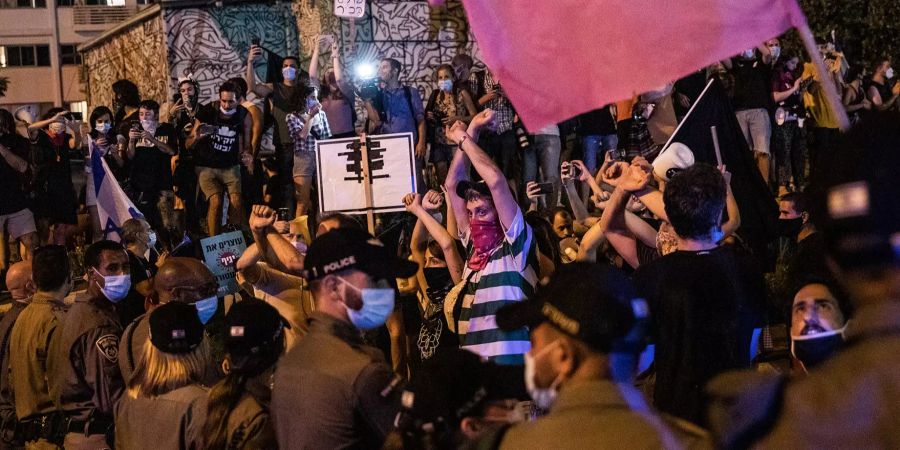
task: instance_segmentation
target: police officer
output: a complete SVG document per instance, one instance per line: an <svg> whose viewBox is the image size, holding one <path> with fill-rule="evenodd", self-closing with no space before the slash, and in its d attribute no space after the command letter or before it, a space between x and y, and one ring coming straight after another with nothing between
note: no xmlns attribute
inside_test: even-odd
<svg viewBox="0 0 900 450"><path fill-rule="evenodd" d="M126 296L130 288L130 271L128 255L120 243L102 239L88 247L84 256L88 286L85 295L77 298L60 325L51 343L49 377L51 394L57 407L65 416L65 435L64 444L66 448L105 448L110 444L106 436L112 432L112 416L114 406L125 388L117 365L119 340L122 330L114 304Z"/></svg>
<svg viewBox="0 0 900 450"><path fill-rule="evenodd" d="M498 312L498 325L505 330L529 326L532 348L525 358L525 384L536 406L549 410L549 414L537 421L512 427L503 435L499 449L586 448L680 448L688 441L702 440L705 436L698 430L695 435L685 436L672 428L646 404L641 394L631 385L614 383L610 354L620 351L637 350L634 343L640 340L631 333L647 315L646 301L637 298L628 278L618 269L598 264L579 262L561 266L546 286L540 289L535 300L505 307Z"/></svg>
<svg viewBox="0 0 900 450"><path fill-rule="evenodd" d="M380 351L363 343L360 331L382 326L394 307L395 290L389 287L388 279L409 277L416 273L417 265L390 254L381 242L362 230L342 228L325 233L313 242L307 253L305 264L316 308L309 320L309 334L281 359L276 370L271 411L274 416L278 442L281 448L380 448L393 423L398 408L399 384Z"/></svg>
<svg viewBox="0 0 900 450"><path fill-rule="evenodd" d="M202 309L200 319L205 325L218 306L217 290L218 285L211 271L199 260L183 257L168 257L159 269L154 279L154 289L144 306L150 311L163 304L173 301L198 305L198 313ZM118 362L121 373L126 383L129 381L145 344L149 339L149 328L147 314L140 316L127 326L119 343Z"/></svg>
<svg viewBox="0 0 900 450"><path fill-rule="evenodd" d="M63 300L73 288L68 257L64 246L47 246L35 250L32 261L33 279L36 291L30 303L22 311L12 328L9 341L10 359L10 378L16 413L19 423L20 440L26 442L26 448L38 448L49 449L55 448L62 442L54 427L56 410L51 396L48 380L52 362L48 357L51 340L65 315L66 306Z"/></svg>
<svg viewBox="0 0 900 450"><path fill-rule="evenodd" d="M0 318L0 450L13 449L11 445L15 438L14 433L17 422L12 394L9 381L9 340L12 328L20 314L30 302L35 292L34 283L32 277L32 265L30 261L22 261L12 265L6 275L6 285L13 300L10 309Z"/></svg>

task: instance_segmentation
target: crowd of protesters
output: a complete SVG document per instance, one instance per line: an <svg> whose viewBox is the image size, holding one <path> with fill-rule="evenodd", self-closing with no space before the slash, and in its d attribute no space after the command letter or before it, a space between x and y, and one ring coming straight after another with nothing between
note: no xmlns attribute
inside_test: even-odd
<svg viewBox="0 0 900 450"><path fill-rule="evenodd" d="M820 74L799 55L785 54L777 38L657 89L537 130L526 130L496 76L463 53L435 67L430 96L404 84L404 66L392 58L380 60L375 81L350 77L333 38L319 37L307 71L296 57L284 57L279 82L261 83L252 67L264 50L251 45L245 78L224 79L206 104L192 78L179 79L173 97L163 104L144 99L130 80L112 83L113 105L95 107L84 124L59 107L36 117L28 108L0 112L0 216L3 277L12 301L0 320L0 449L448 448L891 448L900 446L896 396L900 383L892 356L900 349L900 192L893 176L900 171L900 90L888 57L867 68L855 66L828 41L818 47L828 73ZM353 216L319 210L316 142L335 137L412 132L417 190L401 198L407 213L380 214L373 235ZM198 238L239 230L250 244L235 262L239 291L225 295L203 257ZM95 186L106 181L119 184L142 215L117 226L101 223ZM855 127L843 134L822 83L836 86ZM73 163L84 159L85 186L73 182ZM333 56L328 71L319 67L322 51Z"/></svg>

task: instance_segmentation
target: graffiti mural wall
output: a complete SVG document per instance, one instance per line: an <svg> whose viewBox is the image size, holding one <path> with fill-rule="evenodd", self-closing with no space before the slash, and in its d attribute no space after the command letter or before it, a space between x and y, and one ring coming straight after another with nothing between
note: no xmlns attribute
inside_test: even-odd
<svg viewBox="0 0 900 450"><path fill-rule="evenodd" d="M425 0L373 0L368 3L365 18L358 20L352 27L350 21L336 19L332 13L333 4L331 0L294 0L292 7L297 23L301 47L301 54L307 67L311 57L315 36L321 33L333 34L339 37L345 52L342 62L351 73L358 62L377 62L382 57L391 57L400 61L404 67L401 82L417 86L425 99L433 87L433 70L438 64L449 63L452 57L461 51L473 56L477 66L482 67L477 46L470 32L462 5L457 1L448 1L446 7L432 9ZM319 61L323 68L330 65L330 56L322 54Z"/></svg>
<svg viewBox="0 0 900 450"><path fill-rule="evenodd" d="M215 98L218 85L226 79L233 77L243 77L246 66L247 53L252 39L259 36L261 45L280 55L298 54L297 28L289 4L249 4L222 8L166 10L163 15L167 30L169 81L172 95L178 78L191 74L200 83L202 100L207 101ZM266 68L264 59L260 58L256 63L256 73L261 80L265 80Z"/></svg>
<svg viewBox="0 0 900 450"><path fill-rule="evenodd" d="M84 53L84 59L88 80L90 108L102 105L110 106L112 98L110 86L114 80L129 79L136 83L142 98L147 98L162 102L167 95L168 89L166 83L168 72L165 56L164 36L162 22L159 15L155 15L142 22L133 25L115 37L99 44Z"/></svg>

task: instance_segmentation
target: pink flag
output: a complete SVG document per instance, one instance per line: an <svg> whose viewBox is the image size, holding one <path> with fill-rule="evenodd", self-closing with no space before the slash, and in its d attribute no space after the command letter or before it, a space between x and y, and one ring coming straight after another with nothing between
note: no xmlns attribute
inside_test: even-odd
<svg viewBox="0 0 900 450"><path fill-rule="evenodd" d="M794 0L463 0L467 16L486 63L513 103L527 127L533 130L660 86L686 75L695 70L755 46L768 39L779 35L792 26L805 25L805 18Z"/></svg>

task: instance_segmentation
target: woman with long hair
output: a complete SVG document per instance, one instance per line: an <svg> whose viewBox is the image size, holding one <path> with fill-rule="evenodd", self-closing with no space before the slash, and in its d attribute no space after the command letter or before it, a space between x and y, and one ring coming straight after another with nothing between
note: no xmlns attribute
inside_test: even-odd
<svg viewBox="0 0 900 450"><path fill-rule="evenodd" d="M92 110L89 119L90 131L87 133L94 145L94 149L100 152L101 157L109 157L116 163L112 167L124 167L124 160L118 150L113 112L107 106L98 106ZM103 238L103 233L97 208L97 203L92 173L93 171L90 149L89 148L85 160L86 185L85 190L85 202L91 218L92 231L91 242L95 242Z"/></svg>
<svg viewBox="0 0 900 450"><path fill-rule="evenodd" d="M172 301L153 310L149 317L150 338L143 346L143 357L139 359L126 390L115 409L115 442L117 448L158 450L177 449L196 449L207 448L204 444L203 425L205 421L207 390L200 384L205 372L211 364L210 348L195 305Z"/></svg>
<svg viewBox="0 0 900 450"><path fill-rule="evenodd" d="M295 188L296 204L296 218L307 214L311 206L311 190L316 181L316 140L329 139L332 135L327 116L318 100L318 91L315 86L304 85L295 89L291 99L291 103L294 110L286 116L287 127L294 146L294 152L293 179Z"/></svg>
<svg viewBox="0 0 900 450"><path fill-rule="evenodd" d="M468 123L477 112L470 94L467 88L467 80L458 81L453 67L448 64L441 64L435 71L436 89L433 90L425 108L427 123L428 138L431 145L431 163L435 166L437 182L442 185L446 177L449 166L457 146L448 140L444 133L444 128L453 124L457 121Z"/></svg>
<svg viewBox="0 0 900 450"><path fill-rule="evenodd" d="M207 418L203 430L207 447L211 449L269 449L277 447L274 430L267 407L271 396L271 382L276 362L284 351L284 330L286 323L274 307L258 299L249 299L233 304L225 318L226 341L225 377L209 391Z"/></svg>

